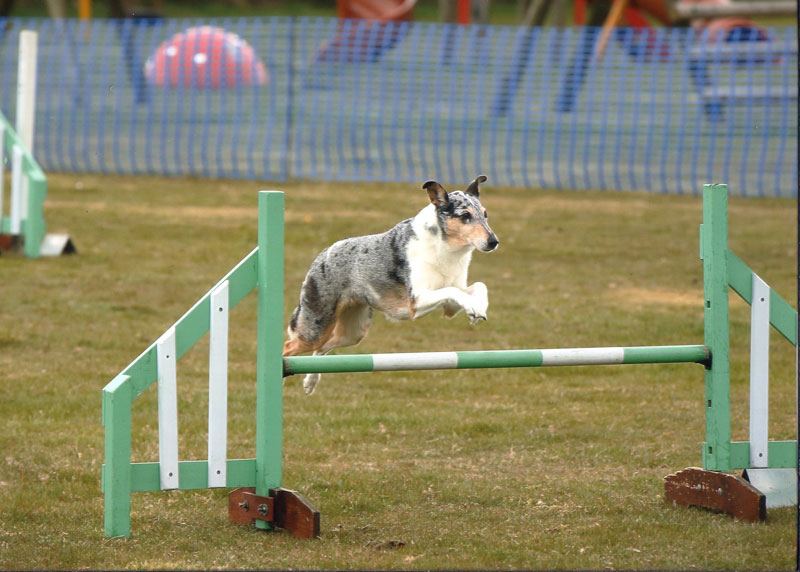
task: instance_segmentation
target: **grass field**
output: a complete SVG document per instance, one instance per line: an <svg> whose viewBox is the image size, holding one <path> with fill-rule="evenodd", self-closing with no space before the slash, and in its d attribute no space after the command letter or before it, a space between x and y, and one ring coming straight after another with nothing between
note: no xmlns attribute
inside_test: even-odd
<svg viewBox="0 0 800 572"><path fill-rule="evenodd" d="M304 397L297 378L287 379L285 390L285 486L302 491L322 512L322 538L301 542L284 533L263 533L227 524L225 490L137 495L133 499L133 538L103 539L100 476L103 450L100 389L168 327L256 244L256 190L271 185L236 181L51 175L47 212L50 231L70 231L79 250L78 256L34 261L7 255L0 259L4 303L0 307L0 568L359 568L791 569L794 562L794 511L774 510L765 524L747 525L720 515L668 506L663 500L663 476L698 463L704 426L702 367L691 365L326 375L314 396ZM379 317L358 352L702 343L702 282L697 242L701 203L697 197L497 189L488 184L482 198L502 243L498 253L475 256L470 279L487 282L491 302L488 321L472 328L462 314L450 321L431 315L415 323L391 323ZM305 270L317 251L341 237L383 230L427 204L425 194L414 185L281 184L287 195L287 313L293 305ZM734 199L731 205L731 246L791 302L795 299L795 201ZM231 316L229 457L254 456L255 302L249 297ZM178 365L181 458L206 458L207 348L202 342ZM794 349L773 335L770 421L773 439L794 438ZM746 438L748 309L742 302L731 301L734 437ZM152 387L138 400L134 412L134 460L157 461L156 399Z"/></svg>

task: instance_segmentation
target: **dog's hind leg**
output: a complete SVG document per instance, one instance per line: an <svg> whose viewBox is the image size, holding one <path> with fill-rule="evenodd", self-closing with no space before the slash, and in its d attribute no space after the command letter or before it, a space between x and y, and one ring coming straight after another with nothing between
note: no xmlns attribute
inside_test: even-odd
<svg viewBox="0 0 800 572"><path fill-rule="evenodd" d="M372 310L368 305L342 305L337 309L336 318L331 336L323 345L313 352L313 355L324 355L336 348L356 345L364 338L371 324ZM303 385L305 393L309 395L313 393L321 378L321 373L311 373L304 376Z"/></svg>
<svg viewBox="0 0 800 572"><path fill-rule="evenodd" d="M316 350L326 343L332 334L337 308L340 303L339 296L341 291L331 287L321 274L322 264L315 261L305 278L301 289L299 302L291 316L287 330L288 338L284 345L283 356L290 356L310 352Z"/></svg>
<svg viewBox="0 0 800 572"><path fill-rule="evenodd" d="M321 373L309 373L304 376L303 383L303 388L306 395L311 395L314 391L316 387L321 379ZM323 355L327 354L330 350L324 352L318 351L314 351L312 355L315 356Z"/></svg>

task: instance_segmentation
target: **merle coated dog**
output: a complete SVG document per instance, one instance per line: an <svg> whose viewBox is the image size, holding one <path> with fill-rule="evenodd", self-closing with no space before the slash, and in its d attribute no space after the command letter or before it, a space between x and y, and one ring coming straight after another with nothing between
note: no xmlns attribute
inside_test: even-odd
<svg viewBox="0 0 800 572"><path fill-rule="evenodd" d="M340 240L321 252L312 263L302 285L299 302L290 319L283 355L288 356L309 352L320 355L339 347L355 345L365 337L371 323L373 310L380 310L390 319L401 320L416 319L442 306L445 316L452 317L463 309L472 325L487 318L488 294L486 285L480 281L467 286L467 275L473 251L492 252L500 245L497 237L488 224L488 216L480 201L479 185L487 180L485 176L479 176L463 191L448 192L436 181L428 181L423 186L431 202L414 217L405 220L383 233ZM302 385L308 395L313 392L320 378L320 374L307 374Z"/></svg>

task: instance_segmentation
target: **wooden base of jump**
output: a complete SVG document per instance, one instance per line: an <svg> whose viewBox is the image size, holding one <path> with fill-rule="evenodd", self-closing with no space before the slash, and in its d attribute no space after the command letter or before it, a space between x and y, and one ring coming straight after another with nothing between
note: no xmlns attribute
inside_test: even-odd
<svg viewBox="0 0 800 572"><path fill-rule="evenodd" d="M66 234L46 234L38 250L38 255L44 257L55 257L70 254L76 254L77 250L70 236ZM24 241L20 235L4 234L0 234L0 254L7 252L23 252L24 248Z"/></svg>
<svg viewBox="0 0 800 572"><path fill-rule="evenodd" d="M9 234L0 234L0 253L14 250L18 249L21 242L18 236Z"/></svg>
<svg viewBox="0 0 800 572"><path fill-rule="evenodd" d="M730 474L691 467L665 477L665 492L666 500L682 506L702 508L731 515L737 519L748 522L757 522L766 520L767 515L766 504L766 496L743 478Z"/></svg>
<svg viewBox="0 0 800 572"><path fill-rule="evenodd" d="M251 525L258 521L270 523L275 527L287 530L295 537L305 539L317 538L320 534L320 514L305 497L294 491L282 488L271 489L268 496L255 495L255 487L245 487L233 490L229 495L228 512L230 521L236 524Z"/></svg>

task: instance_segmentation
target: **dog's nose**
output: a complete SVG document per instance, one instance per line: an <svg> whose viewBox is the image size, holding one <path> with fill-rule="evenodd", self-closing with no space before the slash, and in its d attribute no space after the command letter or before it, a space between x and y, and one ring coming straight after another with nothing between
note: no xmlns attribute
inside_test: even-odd
<svg viewBox="0 0 800 572"><path fill-rule="evenodd" d="M492 251L496 249L499 245L499 241L495 235L491 235L488 240L487 243L487 247L489 251Z"/></svg>

